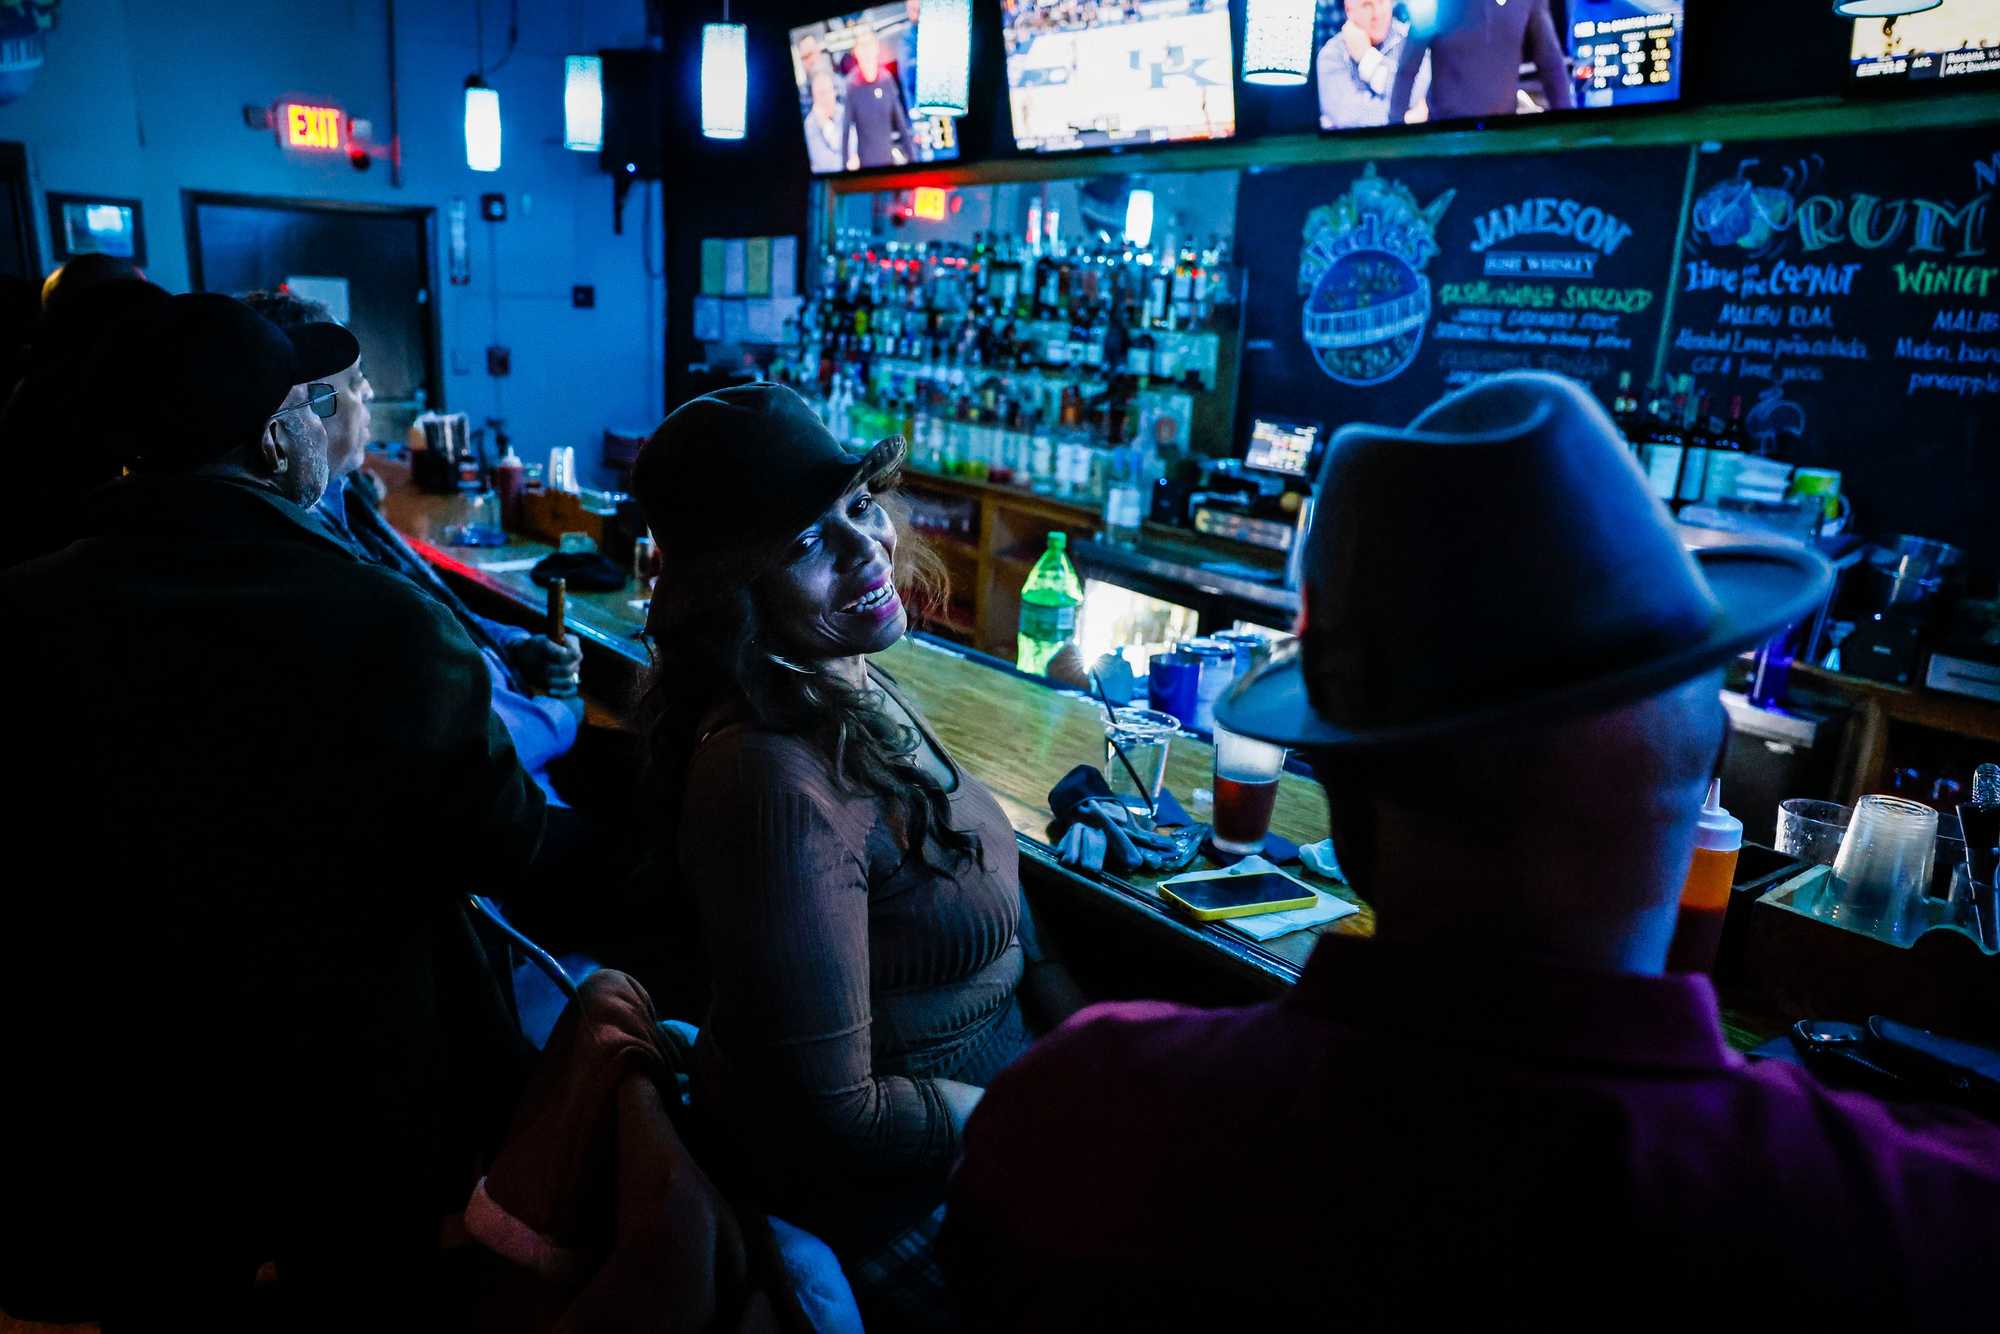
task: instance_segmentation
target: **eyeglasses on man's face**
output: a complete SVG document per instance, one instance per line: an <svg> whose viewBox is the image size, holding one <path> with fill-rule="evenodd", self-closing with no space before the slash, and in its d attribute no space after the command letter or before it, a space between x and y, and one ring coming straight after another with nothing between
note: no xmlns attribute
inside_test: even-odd
<svg viewBox="0 0 2000 1334"><path fill-rule="evenodd" d="M305 385L306 397L301 402L282 408L271 416L271 420L301 408L310 408L316 416L325 419L334 417L338 409L337 391L334 385L316 382Z"/></svg>

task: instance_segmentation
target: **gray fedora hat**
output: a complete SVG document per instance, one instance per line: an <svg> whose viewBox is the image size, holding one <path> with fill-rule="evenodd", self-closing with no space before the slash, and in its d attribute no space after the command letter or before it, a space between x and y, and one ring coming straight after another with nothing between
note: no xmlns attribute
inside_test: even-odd
<svg viewBox="0 0 2000 1334"><path fill-rule="evenodd" d="M1219 722L1231 731L1289 745L1329 749L1414 743L1538 716L1574 715L1644 699L1712 668L1806 616L1825 597L1831 579L1827 562L1804 548L1774 544L1687 550L1602 405L1579 384L1549 373L1521 372L1495 376L1440 400L1403 429L1355 424L1338 431L1321 469L1318 512L1307 542L1301 643L1241 682L1216 706Z"/></svg>

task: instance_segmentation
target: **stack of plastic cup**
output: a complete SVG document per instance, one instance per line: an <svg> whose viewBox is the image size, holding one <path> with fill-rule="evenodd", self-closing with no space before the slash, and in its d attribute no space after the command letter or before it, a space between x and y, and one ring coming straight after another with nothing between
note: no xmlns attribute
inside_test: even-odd
<svg viewBox="0 0 2000 1334"><path fill-rule="evenodd" d="M1930 806L1896 797L1870 794L1857 803L1824 893L1813 911L1834 924L1897 943L1904 943L1922 924L1913 922L1912 907L1930 888L1939 814Z"/></svg>
<svg viewBox="0 0 2000 1334"><path fill-rule="evenodd" d="M1237 657L1234 646L1212 638L1199 638L1181 641L1177 651L1200 661L1200 675L1196 701L1191 715L1176 712L1197 731L1210 732L1214 727L1213 711L1215 702L1226 692L1236 677Z"/></svg>

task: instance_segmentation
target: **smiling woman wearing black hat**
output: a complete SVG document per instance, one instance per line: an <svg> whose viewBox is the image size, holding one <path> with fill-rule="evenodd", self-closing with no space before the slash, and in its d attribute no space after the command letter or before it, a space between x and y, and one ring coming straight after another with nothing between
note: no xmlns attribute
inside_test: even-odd
<svg viewBox="0 0 2000 1334"><path fill-rule="evenodd" d="M1014 830L988 791L954 763L891 679L866 661L906 632L905 595L924 587L924 564L883 503L903 457L900 439L850 456L791 389L762 383L723 390L688 402L668 417L639 456L634 488L666 561L649 620L659 670L649 697L651 746L663 794L658 827L697 938L709 1004L696 1054L695 1097L771 1210L822 1233L841 1254L875 1326L901 1324L894 1294L922 1288L926 1237L967 1117L988 1080L1075 1005L1062 967L1042 957L1020 890ZM925 1292L906 1308L941 1310L942 1293Z"/></svg>

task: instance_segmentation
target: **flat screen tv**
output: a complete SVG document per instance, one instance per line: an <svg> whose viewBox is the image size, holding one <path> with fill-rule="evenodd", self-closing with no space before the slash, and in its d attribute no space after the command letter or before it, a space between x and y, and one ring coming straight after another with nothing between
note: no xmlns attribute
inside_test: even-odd
<svg viewBox="0 0 2000 1334"><path fill-rule="evenodd" d="M1012 125L1017 146L1030 151L1058 151L1233 137L1235 131L1234 58L1227 0L1003 0L1003 30Z"/></svg>
<svg viewBox="0 0 2000 1334"><path fill-rule="evenodd" d="M1933 8L1900 16L1854 19L1850 50L1850 80L1886 85L2000 72L2000 0L1944 0Z"/></svg>
<svg viewBox="0 0 2000 1334"><path fill-rule="evenodd" d="M913 2L885 4L790 30L790 46L798 96L798 108L810 169L817 175L956 159L959 153L955 122L949 117L912 115L916 89L916 38L921 6Z"/></svg>
<svg viewBox="0 0 2000 1334"><path fill-rule="evenodd" d="M1317 97L1321 129L1331 131L1420 123L1485 121L1510 116L1674 101L1680 97L1685 0L1319 0L1308 94Z"/></svg>

